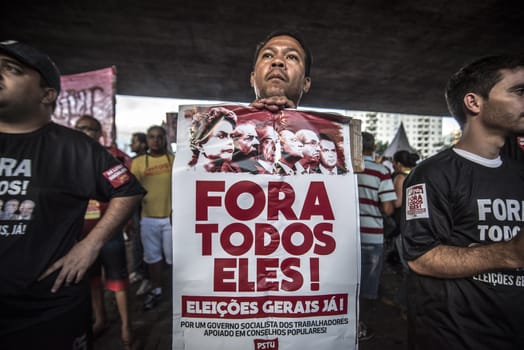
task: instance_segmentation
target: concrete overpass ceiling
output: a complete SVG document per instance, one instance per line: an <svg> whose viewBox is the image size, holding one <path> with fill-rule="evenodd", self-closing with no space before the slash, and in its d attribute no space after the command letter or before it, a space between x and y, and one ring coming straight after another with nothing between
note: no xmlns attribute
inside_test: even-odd
<svg viewBox="0 0 524 350"><path fill-rule="evenodd" d="M19 0L2 5L0 13L0 39L18 39L40 47L54 58L64 75L116 65L118 72L118 93L129 95L241 101L252 101L253 94L248 81L255 44L272 30L282 27L299 29L313 51L312 90L303 98L302 105L322 107L431 115L447 115L443 92L447 78L464 63L484 55L508 52L524 54L523 36L524 2L511 0L455 1L446 0L422 1L337 0L327 1L310 0L292 1L169 1L107 0L102 2L59 1L51 2L38 2Z"/></svg>

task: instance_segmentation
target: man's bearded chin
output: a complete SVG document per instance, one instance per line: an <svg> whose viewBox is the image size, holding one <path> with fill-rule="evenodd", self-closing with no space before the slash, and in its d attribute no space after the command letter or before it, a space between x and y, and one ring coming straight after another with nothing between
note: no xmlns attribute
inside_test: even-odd
<svg viewBox="0 0 524 350"><path fill-rule="evenodd" d="M30 115L26 118L23 117L23 115L18 115L15 113L0 113L0 121L6 123L12 124L16 124L26 122L26 121L31 119Z"/></svg>
<svg viewBox="0 0 524 350"><path fill-rule="evenodd" d="M279 86L271 86L266 89L262 90L261 93L260 98L267 98L279 96L286 96L286 94L284 88Z"/></svg>

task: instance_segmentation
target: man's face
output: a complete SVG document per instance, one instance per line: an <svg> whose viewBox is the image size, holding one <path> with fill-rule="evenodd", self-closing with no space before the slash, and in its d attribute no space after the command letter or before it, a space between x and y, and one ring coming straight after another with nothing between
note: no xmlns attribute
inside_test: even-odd
<svg viewBox="0 0 524 350"><path fill-rule="evenodd" d="M256 147L259 143L257 136L256 130L254 125L247 123L240 124L235 128L234 135L235 133L234 142L235 148L245 155L254 154L256 153L257 147Z"/></svg>
<svg viewBox="0 0 524 350"><path fill-rule="evenodd" d="M266 126L263 131L263 135L260 141L260 158L267 161L272 163L276 162L276 157L278 140L278 136L273 127L271 126Z"/></svg>
<svg viewBox="0 0 524 350"><path fill-rule="evenodd" d="M26 200L22 202L22 203L20 206L20 214L25 217L28 217L32 215L35 205L34 201Z"/></svg>
<svg viewBox="0 0 524 350"><path fill-rule="evenodd" d="M91 138L98 142L99 142L100 137L102 136L102 132L97 122L93 120L90 118L83 118L81 117L76 123L74 128L80 131L81 131Z"/></svg>
<svg viewBox="0 0 524 350"><path fill-rule="evenodd" d="M285 96L297 105L303 93L308 92L311 82L310 78L305 76L305 52L301 45L293 38L289 36L283 35L271 38L260 51L255 64L254 71L251 73L250 80L251 85L254 89L257 99L278 96Z"/></svg>
<svg viewBox="0 0 524 350"><path fill-rule="evenodd" d="M136 153L140 151L141 151L142 145L142 144L137 136L133 136L131 140L131 142L130 147L131 151Z"/></svg>
<svg viewBox="0 0 524 350"><path fill-rule="evenodd" d="M334 142L333 142L329 140L323 140L325 139L321 140L320 141L320 161L323 166L329 169L330 169L334 168L337 162L337 151Z"/></svg>
<svg viewBox="0 0 524 350"><path fill-rule="evenodd" d="M319 140L317 135L313 131L307 130L304 134L304 138L301 140L304 146L303 153L303 158L314 161L318 161L319 159L320 153Z"/></svg>
<svg viewBox="0 0 524 350"><path fill-rule="evenodd" d="M47 88L42 87L40 74L35 70L23 64L17 60L0 52L0 122L10 123L14 124L23 123L35 117L33 111L38 108L46 95Z"/></svg>
<svg viewBox="0 0 524 350"><path fill-rule="evenodd" d="M303 154L303 150L304 146L297 138L294 133L288 130L284 130L280 132L280 140L282 148L282 152L294 157L302 158Z"/></svg>
<svg viewBox="0 0 524 350"><path fill-rule="evenodd" d="M156 128L152 128L154 129L149 130L147 134L147 143L149 150L152 154L164 154L165 152L165 142L166 142L164 134L161 129Z"/></svg>
<svg viewBox="0 0 524 350"><path fill-rule="evenodd" d="M524 132L524 67L514 70L502 70L503 78L496 84L495 84L490 92L488 100L483 100L482 111L481 110L483 124L489 128L498 129L506 133L511 132L521 134Z"/></svg>
<svg viewBox="0 0 524 350"><path fill-rule="evenodd" d="M15 213L19 206L19 201L17 200L10 200L6 202L4 210L6 213L11 214Z"/></svg>

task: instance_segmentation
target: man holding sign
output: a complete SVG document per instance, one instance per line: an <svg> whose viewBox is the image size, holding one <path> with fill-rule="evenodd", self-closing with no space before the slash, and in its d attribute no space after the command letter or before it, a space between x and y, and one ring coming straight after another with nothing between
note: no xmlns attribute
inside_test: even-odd
<svg viewBox="0 0 524 350"><path fill-rule="evenodd" d="M356 334L359 272L359 240L355 175L351 172L341 172L335 177L312 171L303 177L293 170L285 174L275 169L280 160L293 153L293 164L302 158L304 145L298 140L294 151L282 145L283 135L294 135L301 130L309 130L316 135L327 134L340 149L340 166L350 168L349 118L330 114L295 110L303 94L309 91L311 55L301 39L291 32L273 32L257 47L251 80L257 98L250 107L234 105L206 106L183 106L179 114L179 146L173 172L174 251L173 342L176 350L215 349L266 349L279 350L328 348L334 350L346 350L357 344ZM253 159L268 166L262 171L247 171L232 160L239 125L254 125L256 132L256 143L262 145Z"/></svg>

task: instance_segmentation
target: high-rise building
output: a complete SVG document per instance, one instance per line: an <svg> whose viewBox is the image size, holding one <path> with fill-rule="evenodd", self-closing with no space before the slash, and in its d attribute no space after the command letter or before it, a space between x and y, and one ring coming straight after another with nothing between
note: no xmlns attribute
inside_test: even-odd
<svg viewBox="0 0 524 350"><path fill-rule="evenodd" d="M442 117L399 114L387 113L377 113L372 112L353 116L362 120L362 130L374 134L377 142L390 143L395 135L401 122L403 122L407 137L411 146L420 152L421 158L426 158L436 153L441 150L443 145L442 132Z"/></svg>

